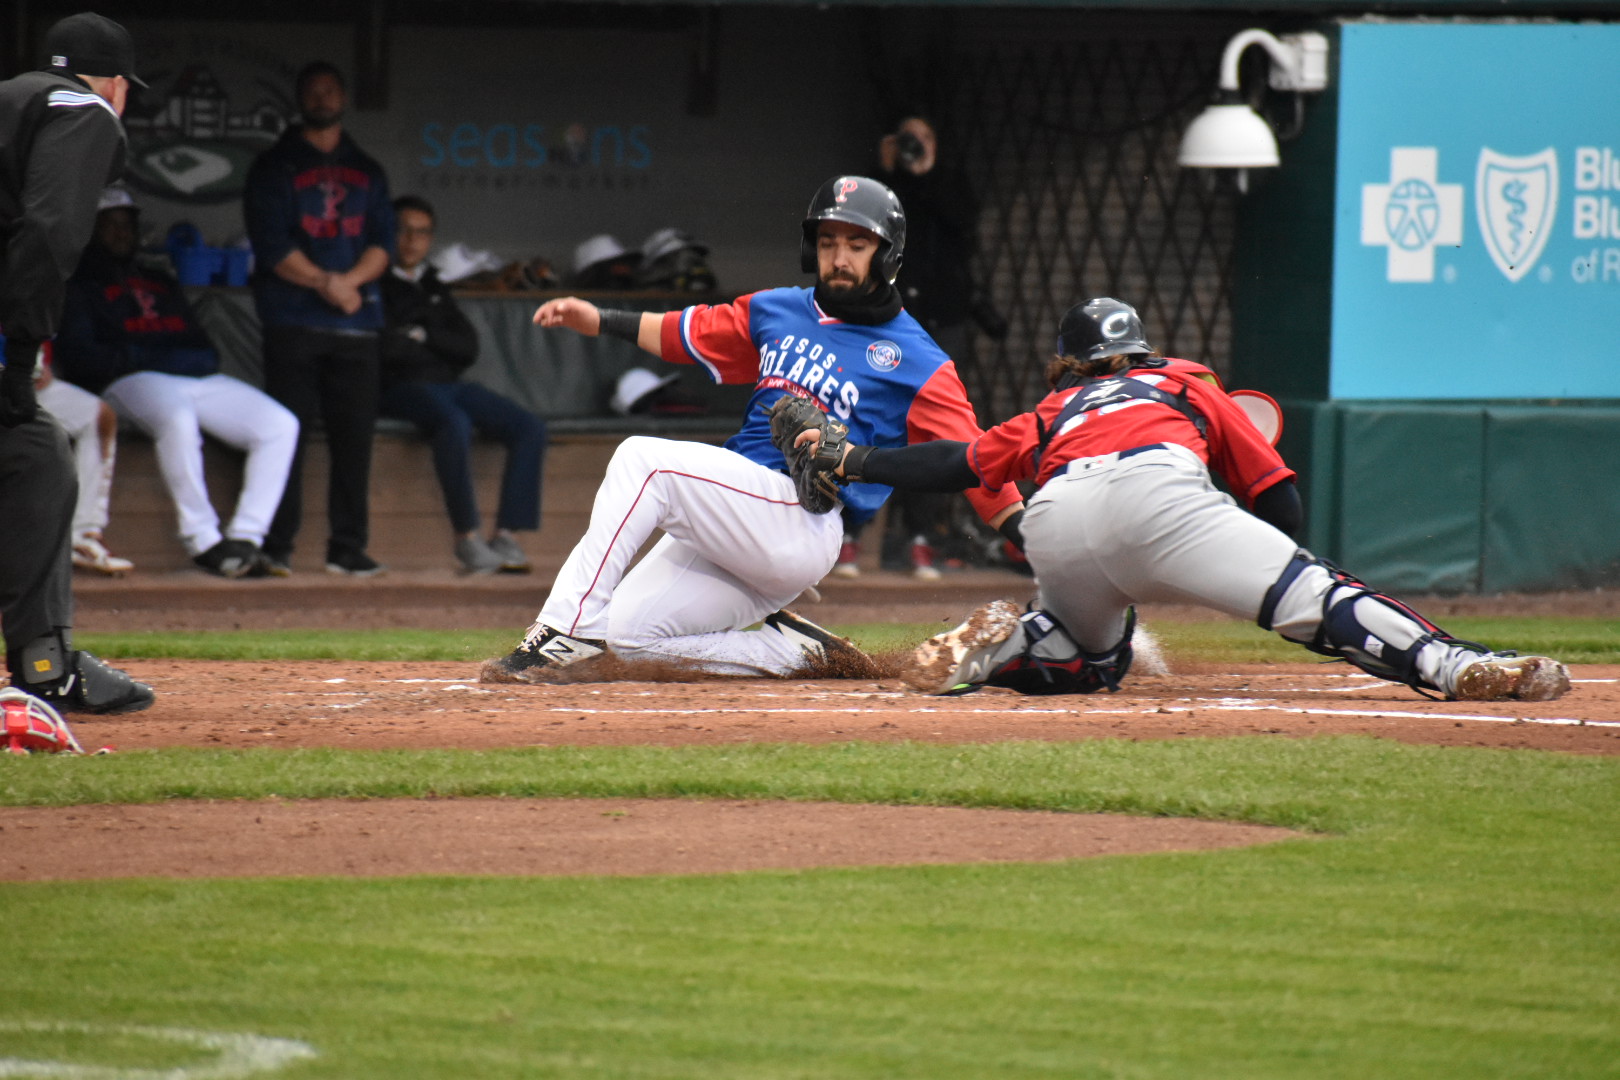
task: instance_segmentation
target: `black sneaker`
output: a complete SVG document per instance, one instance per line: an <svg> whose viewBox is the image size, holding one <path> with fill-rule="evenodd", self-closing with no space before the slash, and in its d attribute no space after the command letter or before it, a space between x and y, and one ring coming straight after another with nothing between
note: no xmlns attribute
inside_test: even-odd
<svg viewBox="0 0 1620 1080"><path fill-rule="evenodd" d="M480 668L479 681L486 683L528 683L536 669L565 666L605 653L606 641L572 637L538 621L531 626L522 642L508 656L486 660Z"/></svg>
<svg viewBox="0 0 1620 1080"><path fill-rule="evenodd" d="M227 579L240 578L250 573L259 558L259 549L249 541L234 539L223 539L204 552L194 557L194 563L208 572Z"/></svg>
<svg viewBox="0 0 1620 1080"><path fill-rule="evenodd" d="M799 646L813 665L827 670L826 674L854 678L877 677L879 673L876 661L848 639L837 635L792 611L783 609L766 616L763 622L765 626L777 631Z"/></svg>
<svg viewBox="0 0 1620 1080"><path fill-rule="evenodd" d="M144 710L152 704L155 696L151 687L132 678L126 673L108 665L88 652L72 651L66 673L50 683L29 683L15 677L11 680L14 686L47 702L60 711L111 714Z"/></svg>
<svg viewBox="0 0 1620 1080"><path fill-rule="evenodd" d="M275 554L261 549L253 566L246 576L254 578L274 577L283 578L291 577L293 573L290 563L290 555Z"/></svg>
<svg viewBox="0 0 1620 1080"><path fill-rule="evenodd" d="M360 577L376 576L384 572L386 568L362 551L354 550L328 551L325 567L327 572L333 574Z"/></svg>

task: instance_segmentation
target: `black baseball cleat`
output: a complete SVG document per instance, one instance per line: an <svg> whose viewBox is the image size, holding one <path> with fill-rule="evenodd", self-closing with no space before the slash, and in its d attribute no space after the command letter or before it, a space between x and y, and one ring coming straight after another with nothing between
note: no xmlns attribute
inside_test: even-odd
<svg viewBox="0 0 1620 1080"><path fill-rule="evenodd" d="M854 678L879 677L880 673L876 661L847 638L837 635L792 611L784 609L765 616L763 624L783 635L800 647L810 662L818 668L826 669L829 675Z"/></svg>
<svg viewBox="0 0 1620 1080"><path fill-rule="evenodd" d="M607 648L606 641L571 637L537 620L529 629L521 644L506 656L487 660L480 666L479 681L483 683L531 683L535 673L544 668L563 667L604 653Z"/></svg>
<svg viewBox="0 0 1620 1080"><path fill-rule="evenodd" d="M76 650L68 653L68 660L55 679L44 682L29 682L23 677L13 676L12 685L43 700L62 712L78 712L96 714L115 714L144 710L153 703L155 696L151 687L135 680L121 670L111 667L90 653Z"/></svg>

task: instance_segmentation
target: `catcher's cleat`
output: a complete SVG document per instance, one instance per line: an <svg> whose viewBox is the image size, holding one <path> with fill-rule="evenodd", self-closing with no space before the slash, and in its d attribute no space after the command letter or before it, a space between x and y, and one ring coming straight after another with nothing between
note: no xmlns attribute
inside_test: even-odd
<svg viewBox="0 0 1620 1080"><path fill-rule="evenodd" d="M1464 668L1458 676L1452 697L1457 700L1480 701L1514 700L1545 701L1558 699L1571 688L1566 665L1543 656L1508 656L1488 654Z"/></svg>
<svg viewBox="0 0 1620 1080"><path fill-rule="evenodd" d="M480 668L479 681L486 683L528 683L539 669L551 667L561 667L602 654L607 648L605 641L572 637L537 620L530 628L520 645L505 657L487 659Z"/></svg>
<svg viewBox="0 0 1620 1080"><path fill-rule="evenodd" d="M909 688L924 694L947 695L971 692L984 684L1006 658L1003 647L1019 628L1022 612L1008 600L996 600L979 607L961 624L951 630L928 639L916 648L902 666L901 679Z"/></svg>
<svg viewBox="0 0 1620 1080"><path fill-rule="evenodd" d="M834 669L840 674L853 677L876 676L878 669L876 662L849 639L839 636L790 610L783 609L766 616L763 621L764 625L782 634L801 649L812 663Z"/></svg>

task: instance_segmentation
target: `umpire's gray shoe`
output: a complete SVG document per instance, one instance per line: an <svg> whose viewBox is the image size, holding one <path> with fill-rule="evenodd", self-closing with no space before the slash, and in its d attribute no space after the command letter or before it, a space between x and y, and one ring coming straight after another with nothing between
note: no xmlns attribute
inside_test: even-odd
<svg viewBox="0 0 1620 1080"><path fill-rule="evenodd" d="M505 657L486 660L480 668L479 681L485 683L531 683L538 671L545 668L566 666L601 654L607 650L605 641L572 637L537 620L529 629L521 644Z"/></svg>
<svg viewBox="0 0 1620 1080"><path fill-rule="evenodd" d="M1487 654L1463 669L1457 677L1453 698L1458 700L1481 701L1515 700L1544 701L1559 699L1571 686L1566 665L1543 656L1510 656Z"/></svg>
<svg viewBox="0 0 1620 1080"><path fill-rule="evenodd" d="M900 678L911 689L924 694L943 695L966 693L979 688L1006 659L1003 647L1019 629L1022 613L1017 606L1007 600L996 600L979 607L962 623L951 630L929 639L917 647L903 665Z"/></svg>
<svg viewBox="0 0 1620 1080"><path fill-rule="evenodd" d="M822 669L812 674L855 678L878 677L879 671L876 661L847 638L837 635L792 611L783 609L766 616L762 623L797 644L812 663Z"/></svg>

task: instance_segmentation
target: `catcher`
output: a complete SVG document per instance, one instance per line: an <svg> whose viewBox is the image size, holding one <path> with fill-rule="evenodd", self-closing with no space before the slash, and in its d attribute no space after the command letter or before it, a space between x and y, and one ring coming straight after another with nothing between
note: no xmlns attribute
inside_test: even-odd
<svg viewBox="0 0 1620 1080"><path fill-rule="evenodd" d="M905 212L889 188L865 177L839 176L821 185L799 225L801 270L817 275L814 287L765 289L720 305L697 305L665 314L606 310L574 297L549 300L534 315L538 325L619 337L671 362L699 365L714 381L755 386L741 428L724 446L634 436L618 446L599 490L588 529L562 566L535 623L510 655L485 662L480 678L492 682L535 681L551 669L599 655L609 648L625 659L685 662L718 675L785 675L804 669L807 659L834 660L841 673L870 674L858 649L782 608L829 572L842 542L841 499L868 515L880 507L892 489L874 484L836 485L797 453L791 466L780 447L788 432L832 414L863 442L894 447L934 438L974 438L980 432L954 365L902 306L896 286L905 240ZM970 491L968 496L985 520L1014 532L1022 499L1012 488L996 494ZM658 529L665 534L639 563L630 565L641 545Z"/></svg>
<svg viewBox="0 0 1620 1080"><path fill-rule="evenodd" d="M949 694L997 684L1027 693L1084 693L1117 688L1129 669L1135 602L1190 602L1249 619L1319 654L1342 659L1381 679L1462 700L1552 700L1570 686L1565 665L1546 657L1499 653L1449 635L1414 611L1300 547L1291 538L1303 518L1291 471L1206 366L1157 354L1148 344L1135 309L1113 298L1096 298L1071 308L1060 322L1057 355L1046 370L1051 392L1033 411L1010 419L970 442L936 442L886 450L823 438L823 423L781 433L812 470L832 478L947 491L982 484L991 491L1024 479L1037 483L1021 527L1040 590L1028 613L1003 600L983 606L959 626L918 646L902 677L923 693ZM1212 467L1249 510L1211 484Z"/></svg>

